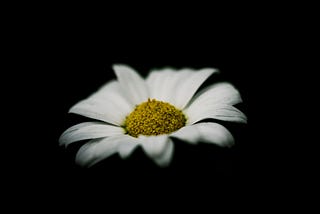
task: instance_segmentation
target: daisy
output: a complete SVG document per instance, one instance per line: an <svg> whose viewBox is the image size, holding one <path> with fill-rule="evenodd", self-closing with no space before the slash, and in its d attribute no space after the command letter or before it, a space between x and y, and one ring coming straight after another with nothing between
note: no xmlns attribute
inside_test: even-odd
<svg viewBox="0 0 320 214"><path fill-rule="evenodd" d="M83 140L88 140L77 152L75 160L80 166L90 167L102 160L116 153L122 158L128 158L138 146L142 147L145 153L149 157L159 166L168 166L172 160L174 149L172 138L177 138L191 144L201 142L230 147L234 144L234 139L230 132L222 125L212 122L200 122L206 119L215 119L227 121L246 123L247 119L243 113L233 106L242 101L239 92L230 83L222 82L214 84L196 93L199 88L207 78L218 70L211 68L206 68L198 70L186 69L179 70L167 69L152 71L145 80L133 69L125 65L114 65L113 68L117 77L117 81L108 82L95 93L71 107L69 112L97 120L78 124L67 129L61 136L59 140L60 144L67 146L72 143Z"/></svg>

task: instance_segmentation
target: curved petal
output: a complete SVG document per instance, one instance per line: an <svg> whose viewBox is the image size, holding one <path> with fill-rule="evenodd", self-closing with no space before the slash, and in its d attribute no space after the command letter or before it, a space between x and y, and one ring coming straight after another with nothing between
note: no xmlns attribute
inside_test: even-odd
<svg viewBox="0 0 320 214"><path fill-rule="evenodd" d="M224 127L222 125L215 123L201 123L193 125L184 127L169 136L174 137L175 137L182 140L192 144L195 144L199 142L211 143L216 144L220 146L232 146L234 143L234 139L230 132Z"/></svg>
<svg viewBox="0 0 320 214"><path fill-rule="evenodd" d="M191 69L184 69L177 71L172 70L174 69L167 69L156 71L151 72L147 79L147 83L149 87L150 93L150 97L159 100L163 101L168 102L174 105L178 108L183 109L190 100L194 94L204 81L213 73L218 70L208 68L206 69L202 69L199 71L195 71Z"/></svg>
<svg viewBox="0 0 320 214"><path fill-rule="evenodd" d="M118 150L120 157L124 159L129 157L137 147L139 144L137 142L136 138L134 138L130 136L127 135L128 139L128 141L125 141L120 144Z"/></svg>
<svg viewBox="0 0 320 214"><path fill-rule="evenodd" d="M79 150L76 155L76 161L79 165L87 167L90 167L108 157L118 152L120 146L124 143L128 143L133 139L125 135L119 135L101 139L95 139L90 141L82 146Z"/></svg>
<svg viewBox="0 0 320 214"><path fill-rule="evenodd" d="M134 107L124 97L120 87L119 83L113 81L113 82L108 83L95 93L86 99L79 102L72 107L69 111L69 113L73 113L77 114L91 118L103 121L116 125L121 126L126 116L131 112Z"/></svg>
<svg viewBox="0 0 320 214"><path fill-rule="evenodd" d="M219 82L221 83L217 83L205 88L205 89L198 93L192 99L190 103L190 108L194 107L195 108L200 105L204 105L225 104L234 105L238 103L242 102L242 100L240 94L236 88L231 84L227 82Z"/></svg>
<svg viewBox="0 0 320 214"><path fill-rule="evenodd" d="M154 157L153 161L154 160L156 164L162 167L167 167L171 163L174 151L174 145L171 139L169 138L168 137L168 142L166 147L163 153L159 156Z"/></svg>
<svg viewBox="0 0 320 214"><path fill-rule="evenodd" d="M127 66L123 65L114 65L113 68L115 72L119 82L128 100L130 100L133 105L136 105L141 103L147 100L149 96L148 88L147 85L140 75L131 68Z"/></svg>
<svg viewBox="0 0 320 214"><path fill-rule="evenodd" d="M205 68L191 74L187 79L183 80L180 81L177 86L176 84L175 95L175 99L173 100L173 104L178 108L182 109L186 106L198 89L209 76L218 71L218 70L211 68Z"/></svg>
<svg viewBox="0 0 320 214"><path fill-rule="evenodd" d="M81 123L76 125L69 128L64 132L63 133L59 139L59 141L60 145L64 145L67 146L72 143L78 141L88 139L92 139L106 137L118 135L122 135L124 134L124 130L122 128L105 124L106 123L96 122L84 122L86 123Z"/></svg>
<svg viewBox="0 0 320 214"><path fill-rule="evenodd" d="M167 166L170 162L172 158L173 150L173 144L171 140L172 139L169 139L168 135L161 135L157 136L139 136L139 138L138 139L141 145L147 156L151 158L154 162L160 166Z"/></svg>
<svg viewBox="0 0 320 214"><path fill-rule="evenodd" d="M247 118L243 112L232 106L227 104L209 104L208 105L206 101L203 101L203 103L200 102L195 105L191 105L188 109L184 110L184 112L187 118L187 125L190 125L202 120L212 118L210 119L215 119L227 121L245 123L247 122Z"/></svg>
<svg viewBox="0 0 320 214"><path fill-rule="evenodd" d="M172 100L176 97L174 96L176 88L179 84L180 81L184 81L186 78L192 74L192 72L190 69L186 69L178 71L172 70L174 69L167 68L167 69L156 71L152 71L147 78L147 82L150 92L150 98L154 98L160 101L162 101L172 103Z"/></svg>

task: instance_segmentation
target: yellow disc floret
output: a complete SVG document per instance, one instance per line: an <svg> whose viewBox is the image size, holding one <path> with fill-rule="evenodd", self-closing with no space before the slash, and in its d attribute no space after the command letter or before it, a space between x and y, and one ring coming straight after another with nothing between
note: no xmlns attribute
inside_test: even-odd
<svg viewBox="0 0 320 214"><path fill-rule="evenodd" d="M156 99L148 99L148 101L144 102L139 105L127 116L125 121L124 126L128 134L134 137L138 137L140 135L156 135L167 134L175 131L186 125L186 119L182 111L177 109L169 103L155 100Z"/></svg>

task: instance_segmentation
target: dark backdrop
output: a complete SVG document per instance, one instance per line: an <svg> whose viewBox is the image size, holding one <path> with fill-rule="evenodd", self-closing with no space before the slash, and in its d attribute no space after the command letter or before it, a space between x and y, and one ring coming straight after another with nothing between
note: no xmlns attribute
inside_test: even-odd
<svg viewBox="0 0 320 214"><path fill-rule="evenodd" d="M27 187L26 193L36 189L38 194L57 193L66 201L70 197L75 197L81 200L90 200L96 197L95 193L102 193L105 197L115 199L121 198L136 199L138 193L144 195L144 200L150 200L164 193L169 201L174 201L178 198L191 199L201 198L205 195L224 194L237 199L251 187L260 182L263 152L260 141L251 130L255 121L250 104L253 100L250 85L254 81L252 73L262 67L258 63L260 56L257 51L259 44L252 35L246 34L246 29L234 29L224 32L182 30L172 34L172 30L158 29L140 31L135 28L115 33L107 27L103 33L92 30L92 34L87 32L83 33L83 28L71 29L66 27L57 32L46 30L37 40L34 46L29 44L22 54L26 56L25 69L18 77L25 89L21 96L25 106L24 111L28 119L23 131L26 141L22 142L19 150L20 158L13 162L16 167L10 170L19 170L24 178L22 184ZM67 149L58 146L58 138L65 129L81 121L91 121L85 118L67 113L70 107L78 101L85 98L109 80L116 78L111 68L114 63L123 63L132 67L145 77L151 69L169 66L177 69L187 67L198 69L205 67L218 68L221 72L208 79L204 86L221 80L231 82L239 89L244 102L236 106L248 116L248 125L219 122L228 128L235 137L235 146L229 149L209 144L199 144L195 146L175 140L175 153L171 166L163 169L158 167L146 157L141 149L137 149L129 159L123 160L115 155L87 170L74 165L74 157L81 143L75 143ZM28 48L34 49L29 54Z"/></svg>
<svg viewBox="0 0 320 214"><path fill-rule="evenodd" d="M196 205L200 208L204 205L213 211L223 201L238 211L239 202L246 207L258 207L263 210L277 201L282 205L286 199L291 207L296 204L289 199L299 200L309 194L299 194L299 189L314 190L312 179L316 181L316 176L308 176L307 170L316 171L316 148L311 154L305 150L315 141L307 139L310 133L309 127L317 127L312 123L297 123L299 118L314 118L312 112L301 110L310 96L312 102L316 96L309 92L303 93L302 83L315 86L309 82L311 72L316 68L307 69L303 57L311 61L315 55L306 49L315 47L308 29L316 29L312 26L313 14L306 10L309 20L304 20L300 4L297 11L293 4L279 5L229 4L223 10L210 2L210 5L197 4L187 9L181 5L177 7L154 5L146 10L142 5L143 13L130 7L103 7L92 16L89 11L61 5L57 11L53 6L30 5L33 11L22 5L15 5L4 20L3 61L6 65L1 76L3 90L1 95L2 119L2 127L1 174L4 198L16 202L9 208L46 207L42 212L64 205L70 205L74 209L85 207L103 207L107 212L111 208L123 209L135 207L152 211L174 204L181 208ZM128 64L144 76L151 68L169 66L178 68L189 67L193 68L212 67L220 69L221 73L209 79L206 84L222 80L230 81L238 88L245 103L236 106L248 116L248 125L223 123L234 135L236 142L233 148L227 149L205 144L193 146L176 140L174 158L169 168L159 169L138 148L128 160L122 160L116 155L105 160L91 169L78 168L73 162L75 153L80 146L77 142L67 150L58 146L58 138L65 129L86 119L67 114L68 109L78 101L86 97L107 81L116 77L110 67L115 63ZM154 210L146 209L145 204L154 206ZM302 128L309 128L305 135ZM298 133L303 133L303 137L297 138ZM133 207L131 201L138 202Z"/></svg>

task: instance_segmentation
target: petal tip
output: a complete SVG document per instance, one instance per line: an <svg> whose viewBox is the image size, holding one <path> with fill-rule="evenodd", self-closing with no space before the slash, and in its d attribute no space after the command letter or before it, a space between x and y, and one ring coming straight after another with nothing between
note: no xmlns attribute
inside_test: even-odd
<svg viewBox="0 0 320 214"><path fill-rule="evenodd" d="M112 65L113 70L117 73L116 74L119 72L122 72L130 70L133 71L134 69L127 65L123 64L116 64Z"/></svg>
<svg viewBox="0 0 320 214"><path fill-rule="evenodd" d="M210 73L210 75L214 73L218 73L221 71L219 69L213 68L205 68L201 69L201 71Z"/></svg>
<svg viewBox="0 0 320 214"><path fill-rule="evenodd" d="M128 67L126 65L122 64L113 64L112 67L114 70L117 70L124 67Z"/></svg>

